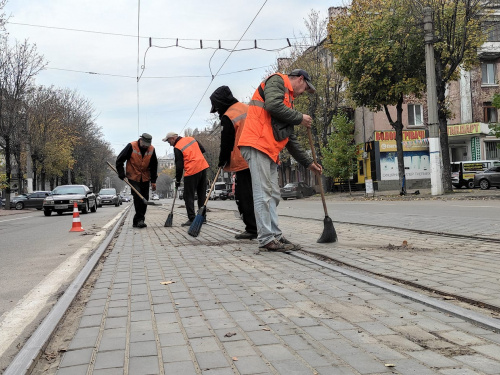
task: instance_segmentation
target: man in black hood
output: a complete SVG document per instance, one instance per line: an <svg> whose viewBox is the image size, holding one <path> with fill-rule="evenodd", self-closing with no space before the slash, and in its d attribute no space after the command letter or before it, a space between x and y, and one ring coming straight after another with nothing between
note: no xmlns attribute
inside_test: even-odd
<svg viewBox="0 0 500 375"><path fill-rule="evenodd" d="M235 236L236 239L252 239L257 238L257 228L255 219L253 199L252 182L249 168L247 163L243 158L239 150L236 146L242 130L244 126L248 106L236 100L228 86L221 86L214 91L210 97L211 105L212 103L211 113L218 113L221 121L221 142L218 167L224 167L224 171L231 172L235 172L235 199L241 216L245 224L245 231Z"/></svg>

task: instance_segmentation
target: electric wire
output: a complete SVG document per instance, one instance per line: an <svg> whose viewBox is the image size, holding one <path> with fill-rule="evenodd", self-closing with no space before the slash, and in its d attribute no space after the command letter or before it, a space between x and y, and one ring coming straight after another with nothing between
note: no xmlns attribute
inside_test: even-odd
<svg viewBox="0 0 500 375"><path fill-rule="evenodd" d="M139 77L140 55L140 0L138 0L138 10L137 31L137 80L136 84L137 96L137 118L138 136L140 133L140 93L139 82L140 78Z"/></svg>
<svg viewBox="0 0 500 375"><path fill-rule="evenodd" d="M217 72L213 76L208 85L190 116L181 130L181 132L183 131L193 116L206 94L212 83L214 79L218 74L228 60L232 54L232 52L231 51L224 61ZM236 48L240 42L262 10L263 8L266 4L268 0L265 0L263 4L257 13L248 26L239 40L236 44L235 47ZM214 53L215 54L216 50Z"/></svg>

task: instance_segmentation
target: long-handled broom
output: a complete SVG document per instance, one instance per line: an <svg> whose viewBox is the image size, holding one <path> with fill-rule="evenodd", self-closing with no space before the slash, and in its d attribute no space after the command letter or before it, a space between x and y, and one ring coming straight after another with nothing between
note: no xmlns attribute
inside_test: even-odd
<svg viewBox="0 0 500 375"><path fill-rule="evenodd" d="M178 190L176 186L174 193L174 197L172 205L171 211L168 216L164 225L164 227L172 227L173 221L173 213L175 202L177 196L177 192Z"/></svg>
<svg viewBox="0 0 500 375"><path fill-rule="evenodd" d="M195 218L190 226L189 231L188 229L188 234L194 237L197 237L200 232L202 225L204 221L205 217L206 206L213 190L219 174L223 167L219 167L219 168L214 179L203 206L199 209Z"/></svg>
<svg viewBox="0 0 500 375"><path fill-rule="evenodd" d="M337 236L332 220L328 215L324 192L321 180L319 185L320 189L323 206L325 214L324 224L324 228L323 232L321 236L317 241L317 243L331 243L337 241ZM309 141L313 157L314 163L318 164L317 163L316 155L314 147L310 128L308 128L308 133Z"/></svg>
<svg viewBox="0 0 500 375"><path fill-rule="evenodd" d="M139 192L129 181L125 180L123 180L138 196L143 202L144 204L149 205L157 205L153 202L151 202L145 199ZM108 161L107 162L108 166L116 173L118 174L118 172L114 166Z"/></svg>

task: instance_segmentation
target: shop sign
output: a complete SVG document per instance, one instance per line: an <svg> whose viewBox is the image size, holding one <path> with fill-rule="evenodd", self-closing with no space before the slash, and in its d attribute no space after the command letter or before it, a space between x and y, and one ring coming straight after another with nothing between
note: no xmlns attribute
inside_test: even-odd
<svg viewBox="0 0 500 375"><path fill-rule="evenodd" d="M469 123L471 124L449 125L447 126L448 136L455 136L471 134L477 134L481 133L480 123Z"/></svg>
<svg viewBox="0 0 500 375"><path fill-rule="evenodd" d="M477 160L481 160L480 144L480 140L479 137L475 136L473 137L471 137L471 143L472 159L473 161Z"/></svg>

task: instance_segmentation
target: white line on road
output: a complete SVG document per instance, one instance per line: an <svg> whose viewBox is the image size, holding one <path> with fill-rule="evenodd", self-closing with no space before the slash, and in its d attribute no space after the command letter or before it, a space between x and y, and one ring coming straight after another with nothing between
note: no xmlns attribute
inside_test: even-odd
<svg viewBox="0 0 500 375"><path fill-rule="evenodd" d="M24 296L16 306L9 311L4 313L0 318L0 357L5 353L15 340L17 340L25 328L36 319L38 314L47 304L50 298L59 290L61 286L71 281L69 279L78 268L82 262L86 261L89 253L93 251L106 236L107 229L113 225L120 218L121 214L120 212L98 232L92 238L87 244L79 249L62 263L34 288Z"/></svg>
<svg viewBox="0 0 500 375"><path fill-rule="evenodd" d="M35 216L24 216L20 218L10 219L4 220L0 220L0 223L11 221L24 219L33 217Z"/></svg>

